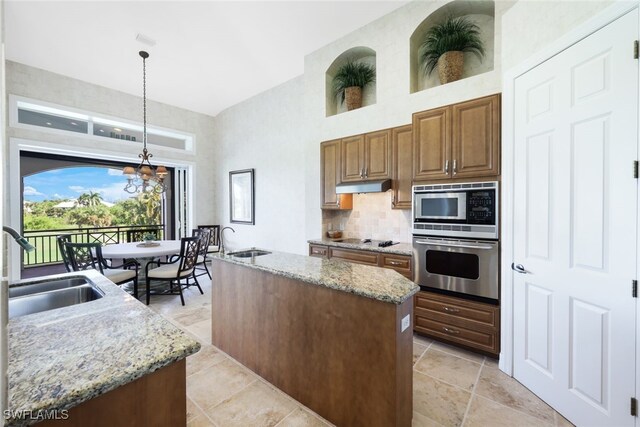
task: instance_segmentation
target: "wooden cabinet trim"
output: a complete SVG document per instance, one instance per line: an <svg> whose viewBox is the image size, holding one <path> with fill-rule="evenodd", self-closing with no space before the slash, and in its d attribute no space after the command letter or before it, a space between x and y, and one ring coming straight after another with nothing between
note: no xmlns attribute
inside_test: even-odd
<svg viewBox="0 0 640 427"><path fill-rule="evenodd" d="M411 209L412 199L412 186L414 162L413 138L412 125L407 125L392 129L391 145L392 147L392 188L393 194L392 209Z"/></svg>

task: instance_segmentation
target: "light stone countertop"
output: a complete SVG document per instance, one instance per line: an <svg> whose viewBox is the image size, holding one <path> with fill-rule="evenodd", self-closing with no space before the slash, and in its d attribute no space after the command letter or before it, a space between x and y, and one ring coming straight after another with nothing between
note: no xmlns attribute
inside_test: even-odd
<svg viewBox="0 0 640 427"><path fill-rule="evenodd" d="M175 326L151 310L94 270L50 276L46 279L86 276L106 294L100 299L59 309L13 318L8 324L8 410L13 411L31 411L35 415L38 411L61 410L68 409L187 357L200 349L200 344ZM7 425L16 426L33 424L39 420L23 420L15 417L15 413L7 421ZM15 282L11 287L43 281L39 278Z"/></svg>
<svg viewBox="0 0 640 427"><path fill-rule="evenodd" d="M324 238L320 239L308 240L308 243L313 244L330 246L350 249L363 250L376 252L412 256L412 245L409 243L400 243L386 247L380 247L376 245L372 245L371 243L360 243L342 242L336 241L342 239L333 239Z"/></svg>
<svg viewBox="0 0 640 427"><path fill-rule="evenodd" d="M326 259L282 252L270 251L270 254L247 258L241 258L226 254L213 254L213 259L240 265L305 282L311 284L325 287L389 303L400 304L418 292L419 287L396 271L384 268L353 263L337 260Z"/></svg>

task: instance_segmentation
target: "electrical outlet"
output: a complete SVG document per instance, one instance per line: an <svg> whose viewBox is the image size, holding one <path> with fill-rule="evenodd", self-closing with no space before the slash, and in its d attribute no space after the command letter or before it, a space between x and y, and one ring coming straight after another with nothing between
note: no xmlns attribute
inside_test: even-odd
<svg viewBox="0 0 640 427"><path fill-rule="evenodd" d="M406 315L401 321L401 332L403 332L410 327L410 315Z"/></svg>

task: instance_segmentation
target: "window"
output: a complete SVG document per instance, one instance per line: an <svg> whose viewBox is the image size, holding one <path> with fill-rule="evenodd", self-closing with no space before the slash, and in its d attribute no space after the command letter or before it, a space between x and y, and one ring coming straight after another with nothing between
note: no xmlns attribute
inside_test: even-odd
<svg viewBox="0 0 640 427"><path fill-rule="evenodd" d="M143 127L141 123L137 123L126 120L81 112L70 108L46 103L41 101L33 100L11 95L10 99L11 111L11 126L15 127L36 128L41 131L81 134L94 138L116 140L121 143L130 144L142 144ZM193 151L193 135L147 125L147 145L182 151Z"/></svg>

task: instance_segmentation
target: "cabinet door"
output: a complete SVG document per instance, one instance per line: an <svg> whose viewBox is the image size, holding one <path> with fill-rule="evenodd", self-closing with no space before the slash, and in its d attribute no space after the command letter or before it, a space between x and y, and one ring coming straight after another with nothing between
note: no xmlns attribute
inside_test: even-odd
<svg viewBox="0 0 640 427"><path fill-rule="evenodd" d="M451 152L450 125L451 120L450 107L445 107L414 114L413 119L414 161L414 167L413 176L414 180L429 180L446 179L451 177L451 165L449 161Z"/></svg>
<svg viewBox="0 0 640 427"><path fill-rule="evenodd" d="M334 140L321 143L321 175L320 179L321 183L321 207L324 209L352 209L352 195L336 195L336 184L339 183L341 162L340 153L340 140Z"/></svg>
<svg viewBox="0 0 640 427"><path fill-rule="evenodd" d="M392 187L393 195L392 208L397 209L411 209L412 195L413 154L412 125L392 129Z"/></svg>
<svg viewBox="0 0 640 427"><path fill-rule="evenodd" d="M342 182L357 181L363 180L364 160L364 136L361 135L351 137L342 139L341 144L342 166Z"/></svg>
<svg viewBox="0 0 640 427"><path fill-rule="evenodd" d="M391 130L385 130L372 133L369 133L364 136L364 150L365 156L364 160L365 174L365 179L370 180L391 179Z"/></svg>
<svg viewBox="0 0 640 427"><path fill-rule="evenodd" d="M452 106L452 174L452 178L460 178L490 176L499 175L500 123L500 94L457 104Z"/></svg>

